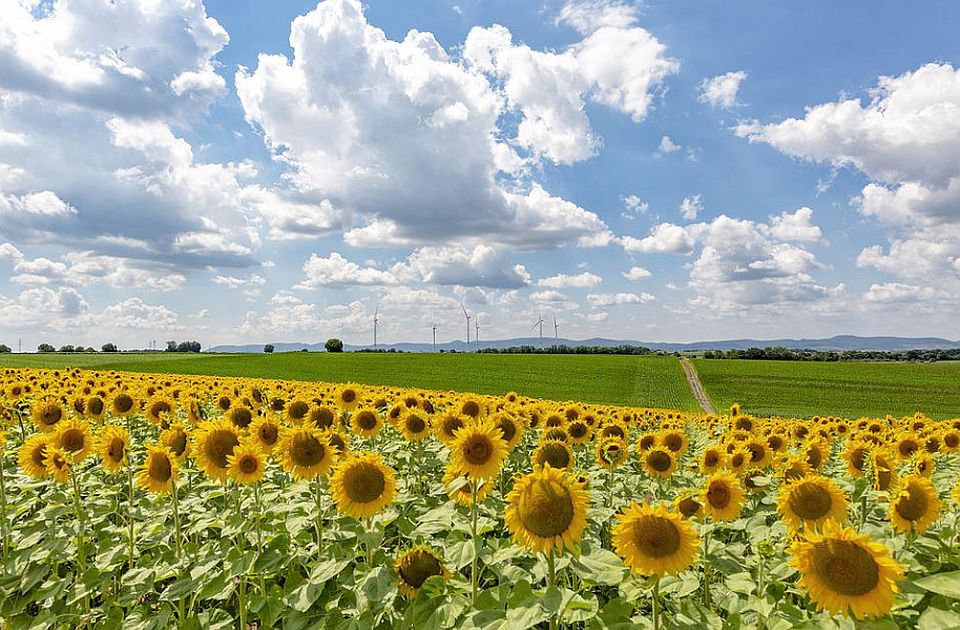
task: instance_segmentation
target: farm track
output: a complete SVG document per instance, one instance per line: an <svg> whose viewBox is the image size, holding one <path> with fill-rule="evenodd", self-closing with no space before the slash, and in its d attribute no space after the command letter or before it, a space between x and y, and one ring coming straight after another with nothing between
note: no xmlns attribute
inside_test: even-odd
<svg viewBox="0 0 960 630"><path fill-rule="evenodd" d="M680 358L680 362L689 385L694 396L701 407L706 413L715 414L716 410L709 398L701 382L694 366L687 358Z"/></svg>

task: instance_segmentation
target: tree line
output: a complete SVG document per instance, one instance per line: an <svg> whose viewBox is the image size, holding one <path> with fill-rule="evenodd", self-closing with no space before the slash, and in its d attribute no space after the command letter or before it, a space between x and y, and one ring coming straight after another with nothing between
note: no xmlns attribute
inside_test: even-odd
<svg viewBox="0 0 960 630"><path fill-rule="evenodd" d="M99 352L94 348L81 345L63 345L58 348L48 343L40 343L37 348L37 353L92 353ZM172 340L167 342L165 352L201 352L201 344L196 341L191 341L177 342ZM103 353L114 353L121 352L115 343L107 343L102 345L99 351ZM0 344L0 353L8 353L12 352L11 348L4 344ZM129 352L146 352L151 350L140 350L134 349Z"/></svg>
<svg viewBox="0 0 960 630"><path fill-rule="evenodd" d="M571 346L562 344L543 347L530 345L513 346L504 348L483 348L477 352L482 353L505 354L600 354L623 355L647 355L652 354L652 350L646 347L631 345L602 346L596 345L581 345Z"/></svg>
<svg viewBox="0 0 960 630"><path fill-rule="evenodd" d="M821 351L787 348L782 346L766 347L765 348L753 347L745 349L717 350L709 350L702 353L705 359L745 359L791 361L818 361L829 362L852 361L890 361L931 362L960 360L960 348L948 349L915 349L903 351L859 350L835 351Z"/></svg>

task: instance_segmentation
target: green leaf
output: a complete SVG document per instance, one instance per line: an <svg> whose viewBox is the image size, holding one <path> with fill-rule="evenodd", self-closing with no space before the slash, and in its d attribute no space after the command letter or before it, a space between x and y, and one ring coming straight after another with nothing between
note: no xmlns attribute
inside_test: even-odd
<svg viewBox="0 0 960 630"><path fill-rule="evenodd" d="M914 584L928 591L936 593L954 599L960 599L960 571L953 571L951 572L928 576L915 580Z"/></svg>
<svg viewBox="0 0 960 630"><path fill-rule="evenodd" d="M584 543L583 552L579 558L574 558L571 563L582 580L587 583L615 586L622 582L627 570L619 556L608 550L601 548L588 548Z"/></svg>
<svg viewBox="0 0 960 630"><path fill-rule="evenodd" d="M960 616L957 612L931 607L926 609L920 617L917 626L918 630L953 630L960 629Z"/></svg>

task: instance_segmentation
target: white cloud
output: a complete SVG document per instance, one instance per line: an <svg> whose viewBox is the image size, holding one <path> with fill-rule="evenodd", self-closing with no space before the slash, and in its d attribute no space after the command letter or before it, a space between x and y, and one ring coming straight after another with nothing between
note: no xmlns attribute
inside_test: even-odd
<svg viewBox="0 0 960 630"><path fill-rule="evenodd" d="M661 155L673 153L679 151L682 147L672 141L672 139L667 135L663 135L659 144L657 153Z"/></svg>
<svg viewBox="0 0 960 630"><path fill-rule="evenodd" d="M372 286L388 284L395 284L397 281L393 274L370 267L362 267L333 251L326 258L313 253L304 264L303 268L306 278L294 287L300 289L317 289L322 287L341 288L353 286Z"/></svg>
<svg viewBox="0 0 960 630"><path fill-rule="evenodd" d="M528 296L532 301L540 303L569 302L570 300L568 296L556 290L546 290L533 292Z"/></svg>
<svg viewBox="0 0 960 630"><path fill-rule="evenodd" d="M783 241L806 242L816 243L822 241L823 235L820 227L812 224L813 210L807 207L801 207L793 213L783 212L779 215L771 217L770 233L775 237Z"/></svg>
<svg viewBox="0 0 960 630"><path fill-rule="evenodd" d="M146 303L138 297L133 297L109 306L104 309L104 315L112 327L123 329L166 331L185 330L184 326L179 323L178 315L163 305L152 305Z"/></svg>
<svg viewBox="0 0 960 630"><path fill-rule="evenodd" d="M561 9L557 19L558 23L564 23L570 25L582 34L588 34L605 27L624 29L634 25L638 17L636 8L633 4L611 0L570 0L565 3Z"/></svg>
<svg viewBox="0 0 960 630"><path fill-rule="evenodd" d="M863 298L869 302L876 303L910 303L918 301L924 301L940 297L949 297L946 293L931 287L927 287L898 283L884 283L880 284L872 284Z"/></svg>
<svg viewBox="0 0 960 630"><path fill-rule="evenodd" d="M582 288L595 287L600 285L602 281L601 277L595 274L589 272L585 272L575 275L559 274L538 280L538 286L556 289L567 288Z"/></svg>
<svg viewBox="0 0 960 630"><path fill-rule="evenodd" d="M645 304L656 300L655 296L648 293L642 293L638 294L630 293L603 293L601 294L589 294L587 297L588 302L595 307L605 307L618 305L635 304Z"/></svg>
<svg viewBox="0 0 960 630"><path fill-rule="evenodd" d="M636 281L645 279L651 277L651 272L643 267L633 266L628 271L621 274L626 280Z"/></svg>
<svg viewBox="0 0 960 630"><path fill-rule="evenodd" d="M266 279L258 274L251 274L245 277L217 275L212 278L213 282L241 292L245 296L252 299L259 296L263 287L266 283Z"/></svg>
<svg viewBox="0 0 960 630"><path fill-rule="evenodd" d="M623 198L625 210L622 214L625 218L635 218L640 214L646 214L649 210L649 204L643 201L635 195L630 195Z"/></svg>
<svg viewBox="0 0 960 630"><path fill-rule="evenodd" d="M695 220L703 209L703 205L702 196L698 194L686 197L682 201L679 208L682 218L688 221L692 221Z"/></svg>
<svg viewBox="0 0 960 630"><path fill-rule="evenodd" d="M729 109L737 105L737 95L741 84L748 76L746 72L741 70L727 73L703 80L700 85L699 100L716 107Z"/></svg>
<svg viewBox="0 0 960 630"><path fill-rule="evenodd" d="M185 275L168 266L151 264L138 266L123 258L96 255L88 251L70 252L56 261L43 257L28 259L11 244L0 245L1 257L13 261L12 270L15 274L9 278L12 283L35 285L59 285L83 287L99 283L118 289L148 290L166 292L181 289L187 280Z"/></svg>
<svg viewBox="0 0 960 630"><path fill-rule="evenodd" d="M497 249L484 245L478 245L472 248L464 247L423 247L413 252L405 262L397 264L391 269L392 273L406 281L412 280L441 285L456 285L466 287L486 287L502 289L514 289L529 285L532 277L523 265L510 263Z"/></svg>
<svg viewBox="0 0 960 630"><path fill-rule="evenodd" d="M332 305L324 309L315 304L305 302L289 294L280 294L274 296L269 309L262 313L248 311L237 331L246 336L299 335L309 335L310 339L331 337L372 332L372 320L361 301L354 301L346 305Z"/></svg>

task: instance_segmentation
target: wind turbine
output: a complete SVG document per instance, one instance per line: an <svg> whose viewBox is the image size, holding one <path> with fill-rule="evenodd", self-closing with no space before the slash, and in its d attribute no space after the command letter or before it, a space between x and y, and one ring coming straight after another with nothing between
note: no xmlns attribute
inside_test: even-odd
<svg viewBox="0 0 960 630"><path fill-rule="evenodd" d="M432 327L433 337L433 352L436 352L436 335L438 327L436 323L434 323Z"/></svg>
<svg viewBox="0 0 960 630"><path fill-rule="evenodd" d="M542 345L543 335L543 327L544 321L542 318L542 314L540 314L537 322L532 326L531 331L539 326L539 336L541 345Z"/></svg>
<svg viewBox="0 0 960 630"><path fill-rule="evenodd" d="M480 327L479 320L479 316L478 316L474 318L475 328L475 343L479 344L479 333ZM478 349L479 349L479 345L478 345Z"/></svg>
<svg viewBox="0 0 960 630"><path fill-rule="evenodd" d="M378 303L373 320L373 344L375 349L377 346L377 331L379 323L379 312L380 304Z"/></svg>
<svg viewBox="0 0 960 630"><path fill-rule="evenodd" d="M464 306L462 300L460 303L464 315L466 320L466 331L467 337L466 341L469 348L470 338L470 321L471 317L467 312Z"/></svg>
<svg viewBox="0 0 960 630"><path fill-rule="evenodd" d="M553 316L554 323L555 337L555 344L558 343L558 322L555 316Z"/></svg>

